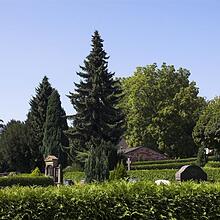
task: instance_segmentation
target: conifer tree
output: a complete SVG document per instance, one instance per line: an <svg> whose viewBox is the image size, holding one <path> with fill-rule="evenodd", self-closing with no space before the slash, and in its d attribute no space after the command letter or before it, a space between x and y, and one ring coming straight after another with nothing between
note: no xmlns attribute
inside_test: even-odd
<svg viewBox="0 0 220 220"><path fill-rule="evenodd" d="M60 96L55 88L49 98L48 103L46 118L46 121L44 125L44 131L43 146L41 149L41 151L44 156L45 157L49 155L54 155L58 157L62 166L66 166L67 155L65 151L65 147L68 147L66 138L63 132L64 116L65 113L61 106Z"/></svg>
<svg viewBox="0 0 220 220"><path fill-rule="evenodd" d="M88 182L97 181L102 182L109 178L109 174L108 159L106 152L107 152L106 146L109 144L105 142L102 140L99 144L99 140L97 143L95 140L91 140L91 147L89 151L89 156L86 162L85 166L86 182Z"/></svg>
<svg viewBox="0 0 220 220"><path fill-rule="evenodd" d="M113 78L114 74L108 71L108 58L109 58L103 48L103 42L97 30L92 37L92 49L90 53L84 61L84 66L81 66L81 71L77 73L82 79L79 84L75 83L76 88L74 93L70 93L69 97L77 113L73 117L73 128L69 133L70 136L74 143L75 147L79 150L85 150L89 145L88 143L93 139L99 142L97 146L101 145L101 141L110 142L115 146L117 145L123 133L123 115L121 110L116 107L122 95L122 92L120 88L119 81ZM106 152L109 156L110 151ZM111 164L111 159L108 163Z"/></svg>
<svg viewBox="0 0 220 220"><path fill-rule="evenodd" d="M53 89L46 76L45 75L42 81L36 89L36 95L31 99L30 104L31 107L29 112L28 115L27 123L29 135L29 144L33 161L32 164L33 168L38 167L42 170L44 166L44 159L42 154L40 151L41 146L42 148L43 142L44 128L44 124L46 120L46 114L48 102L48 100L53 90Z"/></svg>

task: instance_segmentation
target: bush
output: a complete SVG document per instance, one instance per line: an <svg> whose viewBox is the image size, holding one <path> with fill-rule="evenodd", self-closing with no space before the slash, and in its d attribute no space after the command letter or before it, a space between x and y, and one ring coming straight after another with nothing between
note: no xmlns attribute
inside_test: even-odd
<svg viewBox="0 0 220 220"><path fill-rule="evenodd" d="M82 186L66 187L55 188L53 187L43 188L39 187L35 188L19 187L14 187L0 190L0 219L45 219L49 220L56 219L115 219L154 219L159 220L163 219L184 220L189 219L193 220L202 219L218 219L220 215L220 184L196 184L191 182L179 184L172 184L169 186L156 186L155 184L147 182L129 183L124 181L100 184L90 184Z"/></svg>
<svg viewBox="0 0 220 220"><path fill-rule="evenodd" d="M36 176L34 177L39 176L43 176L43 175L38 167L36 167L32 172L30 175L31 176Z"/></svg>
<svg viewBox="0 0 220 220"><path fill-rule="evenodd" d="M28 176L14 176L0 177L0 187L13 186L13 185L26 186L47 186L52 185L54 184L53 179L52 179L48 177L31 177L30 175Z"/></svg>
<svg viewBox="0 0 220 220"><path fill-rule="evenodd" d="M115 169L116 170L113 170L110 174L110 178L108 179L112 180L116 180L125 179L128 175L127 176L127 171L124 165L122 164L124 163L118 163Z"/></svg>

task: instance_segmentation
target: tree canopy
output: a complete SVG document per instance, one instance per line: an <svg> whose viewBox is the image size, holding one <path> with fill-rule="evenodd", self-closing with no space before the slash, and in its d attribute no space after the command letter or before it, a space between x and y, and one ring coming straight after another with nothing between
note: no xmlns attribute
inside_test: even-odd
<svg viewBox="0 0 220 220"><path fill-rule="evenodd" d="M31 161L31 155L28 143L27 127L25 123L18 121L12 120L6 124L2 132L0 139L1 166L2 165L6 169L9 171L29 172L31 169L30 163Z"/></svg>
<svg viewBox="0 0 220 220"><path fill-rule="evenodd" d="M147 67L138 67L134 75L128 78L122 79L122 87L125 95L120 105L124 110L126 117L126 139L130 146L140 146L140 145L158 150L172 157L185 157L193 155L197 150L192 137L192 132L201 111L206 104L204 98L198 96L198 89L194 82L189 81L190 72L188 70L181 68L177 70L172 66L167 65L164 63L159 70L156 64L145 66Z"/></svg>
<svg viewBox="0 0 220 220"><path fill-rule="evenodd" d="M193 132L193 137L196 144L200 147L204 147L212 149L216 149L219 155L220 149L219 145L220 141L220 98L216 97L215 99L211 100L208 104L208 105L202 113L197 122Z"/></svg>

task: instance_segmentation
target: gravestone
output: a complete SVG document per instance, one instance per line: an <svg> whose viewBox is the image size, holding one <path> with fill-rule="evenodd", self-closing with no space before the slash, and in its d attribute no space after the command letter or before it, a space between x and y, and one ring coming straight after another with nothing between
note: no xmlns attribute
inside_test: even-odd
<svg viewBox="0 0 220 220"><path fill-rule="evenodd" d="M58 158L52 155L48 155L45 160L45 176L51 176L49 177L53 178L55 184L59 185L62 184L63 180L63 178L61 166L62 165L58 164Z"/></svg>
<svg viewBox="0 0 220 220"><path fill-rule="evenodd" d="M175 175L177 181L184 181L191 180L202 181L206 181L207 179L207 175L201 167L194 165L184 165L186 166L182 166L178 172Z"/></svg>
<svg viewBox="0 0 220 220"><path fill-rule="evenodd" d="M131 160L129 156L127 159L127 162L126 162L128 166L128 170L129 172L131 168L130 164L131 166Z"/></svg>

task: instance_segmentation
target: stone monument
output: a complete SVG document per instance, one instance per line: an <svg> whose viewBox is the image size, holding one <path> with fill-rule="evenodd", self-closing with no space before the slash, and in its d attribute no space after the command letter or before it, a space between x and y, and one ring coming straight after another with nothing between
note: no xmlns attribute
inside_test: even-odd
<svg viewBox="0 0 220 220"><path fill-rule="evenodd" d="M184 165L186 166L182 166L178 172L175 175L177 181L180 181L195 180L199 182L200 181L206 181L207 179L207 175L204 170L200 167L195 165Z"/></svg>
<svg viewBox="0 0 220 220"><path fill-rule="evenodd" d="M61 166L62 165L58 164L58 158L52 155L48 155L45 159L45 175L50 177L53 178L55 184L59 185L63 183L63 178Z"/></svg>

